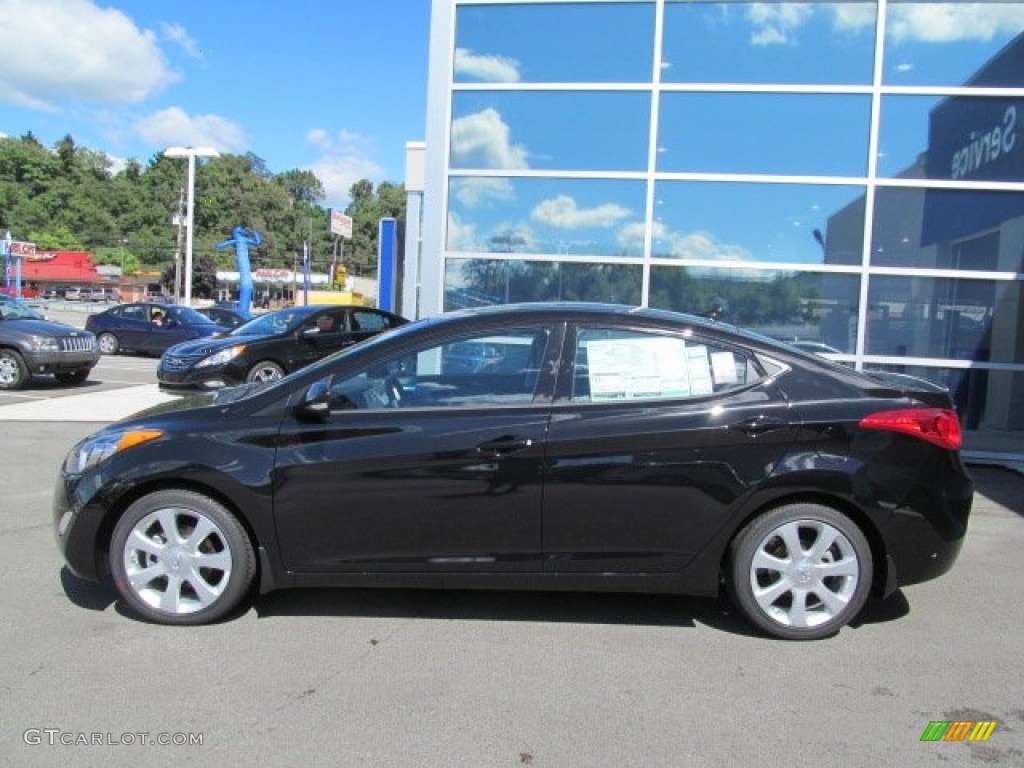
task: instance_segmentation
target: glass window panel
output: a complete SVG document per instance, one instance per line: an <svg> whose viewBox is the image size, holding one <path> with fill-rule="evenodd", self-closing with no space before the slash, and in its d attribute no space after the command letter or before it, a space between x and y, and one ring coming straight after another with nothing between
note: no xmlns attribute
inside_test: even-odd
<svg viewBox="0 0 1024 768"><path fill-rule="evenodd" d="M853 95L719 93L667 93L662 96L658 140L658 170L668 172L757 173L764 174L861 176L866 173L870 106L870 96Z"/></svg>
<svg viewBox="0 0 1024 768"><path fill-rule="evenodd" d="M697 314L709 315L777 339L792 341L822 342L840 353L852 353L855 349L859 280L858 276L747 269L717 269L654 266L650 271L650 306Z"/></svg>
<svg viewBox="0 0 1024 768"><path fill-rule="evenodd" d="M925 357L1005 363L1024 363L1024 328L1021 299L1021 283L1015 282L917 277L873 276L869 285L869 311L866 350L869 355Z"/></svg>
<svg viewBox="0 0 1024 768"><path fill-rule="evenodd" d="M1024 98L962 97L891 96L883 98L880 128L879 174L892 177L979 181L1024 181Z"/></svg>
<svg viewBox="0 0 1024 768"><path fill-rule="evenodd" d="M885 84L999 87L1023 87L1024 81L1024 2L919 2L915 0L891 0L888 4L883 76Z"/></svg>
<svg viewBox="0 0 1024 768"><path fill-rule="evenodd" d="M595 170L646 170L650 127L650 97L649 93L619 92L473 92L454 93L451 135L450 166L457 169L516 170L532 169Z"/></svg>
<svg viewBox="0 0 1024 768"><path fill-rule="evenodd" d="M981 368L959 369L896 365L872 365L868 368L885 370L914 376L940 384L948 389L964 430L964 451L1014 453L1024 452L1024 372L986 370Z"/></svg>
<svg viewBox="0 0 1024 768"><path fill-rule="evenodd" d="M809 263L859 264L862 259L864 220L864 189L859 186L741 183L732 182L659 182L656 188L656 211L652 255L656 257Z"/></svg>
<svg viewBox="0 0 1024 768"><path fill-rule="evenodd" d="M464 5L457 8L454 82L648 82L652 78L654 27L654 2L625 2L621 3L588 3Z"/></svg>
<svg viewBox="0 0 1024 768"><path fill-rule="evenodd" d="M872 76L876 7L874 2L798 3L751 3L671 2L665 7L662 73L663 82L739 82L744 83L871 84Z"/></svg>
<svg viewBox="0 0 1024 768"><path fill-rule="evenodd" d="M1024 271L1022 261L1024 250L1024 192L893 188L877 190L870 263L875 266L1001 271L1008 272Z"/></svg>
<svg viewBox="0 0 1024 768"><path fill-rule="evenodd" d="M447 247L449 251L543 254L567 256L642 256L646 185L640 180L482 177L454 177L450 179Z"/></svg>
<svg viewBox="0 0 1024 768"><path fill-rule="evenodd" d="M448 258L445 267L445 311L463 308L495 304L560 300L602 302L631 305L639 305L641 297L642 269L638 266L611 264L552 262L527 262L511 260Z"/></svg>
<svg viewBox="0 0 1024 768"><path fill-rule="evenodd" d="M369 369L343 379L333 380L330 390L330 406L332 410L374 410L400 408L464 408L501 407L532 404L539 379L538 373L550 334L550 328L539 326L528 328L503 328L433 343L421 349L403 351L401 355L377 362Z"/></svg>

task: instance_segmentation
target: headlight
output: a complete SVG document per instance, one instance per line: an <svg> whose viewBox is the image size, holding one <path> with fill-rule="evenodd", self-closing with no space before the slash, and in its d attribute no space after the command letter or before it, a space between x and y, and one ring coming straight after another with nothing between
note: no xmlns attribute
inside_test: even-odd
<svg viewBox="0 0 1024 768"><path fill-rule="evenodd" d="M88 438L73 448L66 458L64 467L67 474L79 474L121 451L164 436L163 430L151 429L136 429L138 430L118 431L98 435Z"/></svg>
<svg viewBox="0 0 1024 768"><path fill-rule="evenodd" d="M196 364L196 367L219 365L225 364L239 355L245 350L246 345L242 344L224 349L202 360Z"/></svg>
<svg viewBox="0 0 1024 768"><path fill-rule="evenodd" d="M59 352L60 349L57 338L53 337L34 335L28 336L28 344L34 352Z"/></svg>

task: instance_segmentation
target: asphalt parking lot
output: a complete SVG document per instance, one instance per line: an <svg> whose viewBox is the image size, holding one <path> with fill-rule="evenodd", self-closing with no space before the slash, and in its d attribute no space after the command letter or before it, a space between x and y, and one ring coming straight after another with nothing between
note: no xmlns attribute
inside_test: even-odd
<svg viewBox="0 0 1024 768"><path fill-rule="evenodd" d="M230 621L208 627L170 628L141 623L120 606L110 585L82 582L64 570L51 533L50 504L56 469L70 445L150 391L154 358L105 358L93 383L39 402L0 402L5 461L0 462L0 556L9 579L0 599L0 638L7 662L0 673L0 763L15 766L112 766L184 762L198 765L467 766L711 766L1024 765L1024 619L1020 553L1024 548L1024 476L1004 469L973 467L978 488L969 536L955 570L940 580L908 588L884 603L871 604L860 620L829 640L799 644L758 637L723 601L659 596L370 590L306 590L268 595ZM921 742L929 722L947 720L997 721L986 742Z"/></svg>

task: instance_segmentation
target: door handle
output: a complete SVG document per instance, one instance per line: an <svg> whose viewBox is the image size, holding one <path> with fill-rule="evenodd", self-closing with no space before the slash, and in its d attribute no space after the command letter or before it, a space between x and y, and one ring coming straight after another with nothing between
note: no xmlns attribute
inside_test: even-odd
<svg viewBox="0 0 1024 768"><path fill-rule="evenodd" d="M753 437L773 431L786 428L788 425L788 421L773 417L758 416L732 424L729 428L733 430L741 432L749 436Z"/></svg>
<svg viewBox="0 0 1024 768"><path fill-rule="evenodd" d="M518 452L526 449L532 446L534 441L530 438L520 438L512 436L503 436L493 440L482 443L475 448L478 453L484 453L496 458Z"/></svg>

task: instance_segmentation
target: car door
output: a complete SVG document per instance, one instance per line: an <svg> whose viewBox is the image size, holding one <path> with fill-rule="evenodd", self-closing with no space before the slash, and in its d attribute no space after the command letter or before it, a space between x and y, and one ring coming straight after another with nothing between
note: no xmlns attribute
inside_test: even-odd
<svg viewBox="0 0 1024 768"><path fill-rule="evenodd" d="M445 573L539 571L541 567L541 513L544 448L554 376L537 376L536 356L557 347L549 326L535 325L508 330L488 329L473 336L501 338L510 352L507 368L474 375L453 374L445 368L445 352L456 340L435 339L355 370L341 370L330 379L330 412L324 424L308 424L297 418L283 423L274 482L274 504L284 565L297 572L358 571Z"/></svg>
<svg viewBox="0 0 1024 768"><path fill-rule="evenodd" d="M130 304L109 310L104 314L112 319L99 330L109 330L117 336L122 348L143 351L147 350L147 340L150 330L149 307L143 304Z"/></svg>
<svg viewBox="0 0 1024 768"><path fill-rule="evenodd" d="M728 511L755 485L770 473L794 437L788 405L763 378L750 355L725 343L670 331L583 326L570 332L549 428L545 484L544 531L546 570L558 572L641 572L676 571L685 565L722 524Z"/></svg>
<svg viewBox="0 0 1024 768"><path fill-rule="evenodd" d="M161 313L163 317L160 323L154 322L153 314L151 314L144 339L142 349L147 352L155 354L160 354L174 344L194 338L198 335L193 327L182 319L177 307L168 307L161 309L155 307L151 309L151 313Z"/></svg>

